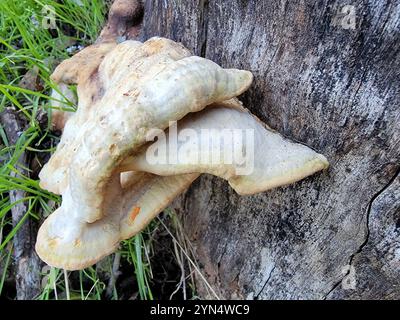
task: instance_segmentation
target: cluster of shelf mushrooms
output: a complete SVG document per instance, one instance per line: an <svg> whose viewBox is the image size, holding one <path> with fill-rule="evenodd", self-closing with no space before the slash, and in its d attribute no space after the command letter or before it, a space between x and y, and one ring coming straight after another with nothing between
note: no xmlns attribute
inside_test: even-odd
<svg viewBox="0 0 400 320"><path fill-rule="evenodd" d="M71 96L68 85L77 84L78 107L76 112L53 111L53 125L63 131L58 147L40 173L40 184L43 188L62 196L62 205L48 217L39 230L36 246L37 253L47 264L69 270L82 269L95 263L105 256L117 250L120 241L128 238L139 232L180 194L185 191L200 174L207 173L226 179L234 190L240 194L252 194L297 181L329 166L326 158L304 145L291 142L269 128L242 106L236 97L249 88L253 79L251 72L237 69L223 69L212 61L193 55L179 43L163 38L152 38L144 42L129 40L120 43L112 42L98 43L84 49L73 57L62 62L53 73L52 79L59 87L58 97ZM242 175L238 174L237 164L220 162L199 163L192 160L202 155L191 152L174 163L153 164L148 161L146 151L154 144L164 144L168 150L169 140L150 142L145 138L153 128L167 130L172 120L178 122L178 132L189 128L198 132L204 129L251 129L254 133L254 161L251 173ZM222 145L211 149L211 154L224 152Z"/></svg>

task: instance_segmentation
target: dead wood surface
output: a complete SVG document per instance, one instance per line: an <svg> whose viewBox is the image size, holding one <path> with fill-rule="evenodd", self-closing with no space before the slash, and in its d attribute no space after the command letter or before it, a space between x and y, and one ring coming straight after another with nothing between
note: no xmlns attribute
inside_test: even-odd
<svg viewBox="0 0 400 320"><path fill-rule="evenodd" d="M252 196L242 197L235 194L225 181L205 175L193 185L182 200L186 231L195 245L199 261L208 280L222 298L294 299L385 298L400 298L400 227L399 196L400 128L399 124L400 84L400 1L351 1L356 16L354 29L344 1L197 0L193 1L163 0L145 0L144 5L144 18L141 34L142 41L153 36L163 36L181 42L196 54L210 59L223 66L251 70L255 76L254 84L242 98L246 107L272 127L291 139L305 143L327 156L331 164L330 169L290 186ZM199 280L200 295L212 298Z"/></svg>
<svg viewBox="0 0 400 320"><path fill-rule="evenodd" d="M13 261L16 284L17 300L29 300L35 298L40 292L41 288L40 286L41 262L34 249L38 227L37 223L28 216L19 228L13 239ZM9 145L15 145L24 129L25 125L18 117L17 112L10 108L3 111L0 115L1 124L6 133ZM13 229L22 221L28 210L28 203L22 200L27 196L26 192L22 190L13 190L9 192L10 203L18 202L11 208L12 222ZM22 152L15 166L19 173L11 172L11 177L17 177L20 175L29 176L29 172L25 169L29 167L28 156L26 152Z"/></svg>

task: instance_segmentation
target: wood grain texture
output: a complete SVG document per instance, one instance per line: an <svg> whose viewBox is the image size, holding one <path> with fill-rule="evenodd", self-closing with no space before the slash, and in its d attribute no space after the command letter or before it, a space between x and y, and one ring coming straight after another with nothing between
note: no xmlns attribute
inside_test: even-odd
<svg viewBox="0 0 400 320"><path fill-rule="evenodd" d="M36 222L28 218L22 224L13 238L13 265L15 274L16 286L16 299L21 300L28 300L33 299L40 293L41 287L40 278L41 280L41 271L42 263L34 250L34 246L38 227ZM24 129L24 123L18 117L16 111L10 108L7 108L0 113L0 122L7 136L8 141L10 145L15 145ZM18 202L11 209L13 229L22 221L28 210L28 202L22 200L27 196L26 192L22 190L11 190L9 193L10 203ZM20 156L16 164L20 174L13 172L9 173L11 177L19 177L19 174L27 176L30 175L26 169L28 166L28 156L26 152L21 152Z"/></svg>
<svg viewBox="0 0 400 320"><path fill-rule="evenodd" d="M346 13L339 14L348 1L285 1L255 0L211 1L146 0L141 39L153 36L164 36L181 42L195 54L204 56L225 67L243 68L253 72L255 80L250 90L241 97L246 107L272 127L291 139L304 143L327 156L331 164L330 169L290 186L252 196L240 197L221 179L205 175L195 183L181 200L186 231L195 246L199 261L208 280L222 298L294 299L387 298L400 298L400 225L398 176L400 155L400 54L400 1L350 1L355 11L355 28L346 28ZM355 269L356 287L341 286L351 268ZM199 292L204 297L211 297L199 280Z"/></svg>

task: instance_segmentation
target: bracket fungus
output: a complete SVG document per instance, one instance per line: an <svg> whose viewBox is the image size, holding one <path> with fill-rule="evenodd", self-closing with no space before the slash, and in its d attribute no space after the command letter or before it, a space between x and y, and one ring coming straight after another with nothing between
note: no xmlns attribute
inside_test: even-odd
<svg viewBox="0 0 400 320"><path fill-rule="evenodd" d="M236 97L248 89L254 77L249 71L222 68L210 60L194 56L180 44L164 38L152 38L143 43L130 40L118 44L112 41L93 45L60 64L52 75L53 81L63 88L71 84L77 84L78 108L76 112L67 114L57 111L54 123L63 133L57 149L40 173L40 183L43 188L62 195L62 205L42 223L35 248L40 257L50 265L71 270L81 269L91 265L116 250L121 240L129 238L140 231L176 197L180 194L202 173L209 173L227 180L234 190L240 194L252 194L297 181L329 166L326 158L304 145L291 142L269 128L244 108ZM208 130L249 131L250 139L237 138L234 134L229 137L231 144L214 143L205 151L187 137L199 136ZM187 138L178 140L175 146L181 153L171 162L173 140L169 128L178 121L177 133ZM149 138L154 128L167 134L153 143ZM152 161L150 155L156 150L168 157L167 161ZM225 154L233 154L232 161L226 161ZM209 142L215 137L211 133L205 140ZM251 155L250 159L244 159L243 154ZM244 169L244 161L251 166Z"/></svg>

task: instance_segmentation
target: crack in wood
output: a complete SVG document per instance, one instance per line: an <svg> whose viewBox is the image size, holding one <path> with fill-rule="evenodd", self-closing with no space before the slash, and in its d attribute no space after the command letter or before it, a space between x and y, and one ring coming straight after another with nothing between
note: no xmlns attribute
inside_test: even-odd
<svg viewBox="0 0 400 320"><path fill-rule="evenodd" d="M201 0L199 5L200 15L200 42L199 40L200 46L200 56L202 57L206 57L207 51L208 26L208 18L209 4L209 0Z"/></svg>
<svg viewBox="0 0 400 320"><path fill-rule="evenodd" d="M276 266L274 265L269 274L268 277L264 283L261 289L255 297L254 299L257 300L259 299L259 297L263 291L270 280L272 276L274 269L275 271Z"/></svg>
<svg viewBox="0 0 400 320"><path fill-rule="evenodd" d="M400 166L394 175L384 187L374 194L369 203L366 211L366 236L364 241L354 253L349 257L349 261L348 265L351 266L353 265L354 259L357 255L361 254L362 251L367 244L369 240L370 236L370 226L369 228L370 221L370 217L372 208L374 201L390 187L394 182L400 173ZM328 296L336 290L343 281L350 273L351 269L349 269L342 277L338 282L333 285L333 286L323 297L324 300L328 298Z"/></svg>

